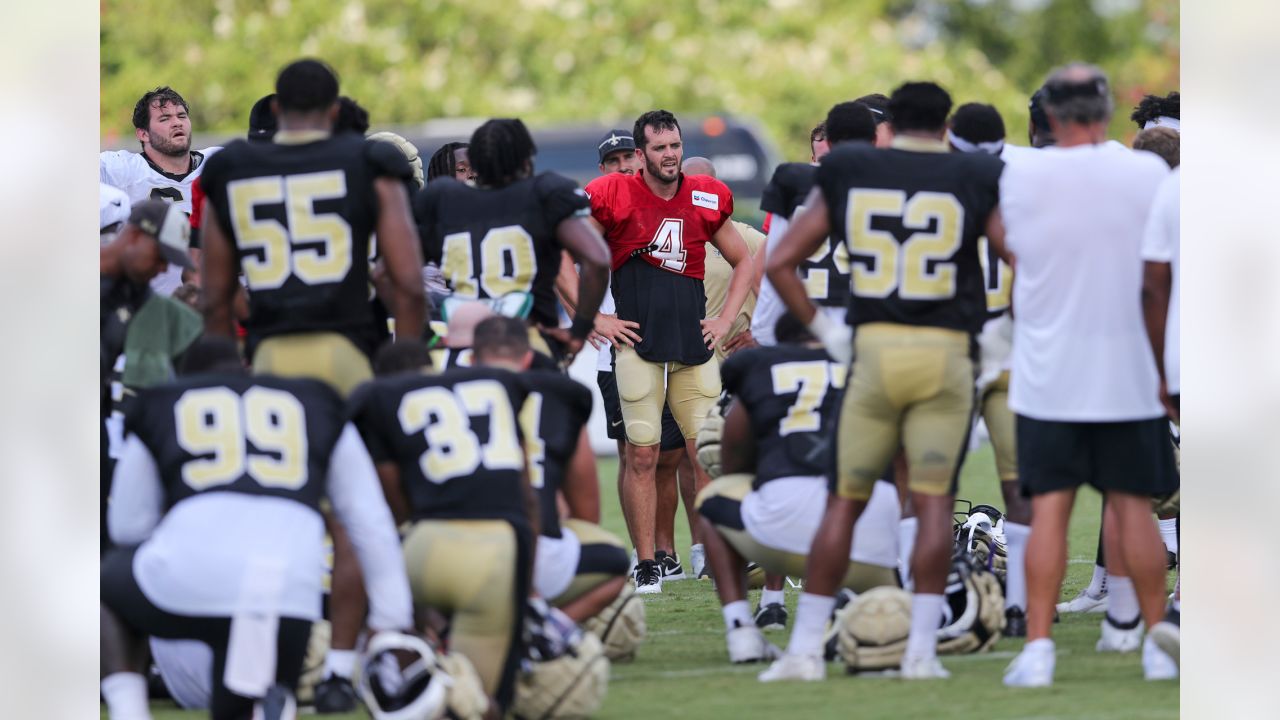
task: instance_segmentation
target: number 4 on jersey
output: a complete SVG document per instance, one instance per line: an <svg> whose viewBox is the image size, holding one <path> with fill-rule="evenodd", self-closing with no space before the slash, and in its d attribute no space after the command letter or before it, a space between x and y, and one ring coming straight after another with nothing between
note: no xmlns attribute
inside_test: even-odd
<svg viewBox="0 0 1280 720"><path fill-rule="evenodd" d="M682 274L686 266L686 253L683 243L683 220L667 218L663 220L650 244L653 249L652 255L661 260L662 267Z"/></svg>

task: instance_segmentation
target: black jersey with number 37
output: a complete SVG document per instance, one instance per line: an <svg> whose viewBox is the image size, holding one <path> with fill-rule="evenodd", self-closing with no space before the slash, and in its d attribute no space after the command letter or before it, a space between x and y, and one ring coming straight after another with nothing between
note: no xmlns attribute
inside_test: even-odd
<svg viewBox="0 0 1280 720"><path fill-rule="evenodd" d="M987 218L998 202L998 181L1004 163L986 153L948 153L942 143L918 140L900 141L894 148L880 149L861 144L840 145L824 157L816 177L828 206L832 233L849 247L851 265L850 323L882 322L947 328L977 333L986 316L985 278L978 257L978 238L984 234Z"/></svg>
<svg viewBox="0 0 1280 720"><path fill-rule="evenodd" d="M756 444L756 486L781 477L824 475L830 468L841 394L845 383L846 367L832 361L823 349L794 345L780 345L739 351L727 359L721 369L724 388L743 405L750 417Z"/></svg>
<svg viewBox="0 0 1280 720"><path fill-rule="evenodd" d="M511 292L530 292L534 299L530 320L551 327L558 326L554 282L559 269L561 248L556 237L556 227L567 218L589 216L589 200L574 181L549 171L523 179L501 188L473 188L450 178L435 179L413 198L414 212L423 244L424 260L439 263L450 289L458 296L482 299L495 298Z"/></svg>
<svg viewBox="0 0 1280 720"><path fill-rule="evenodd" d="M520 378L529 392L520 419L528 457L530 483L539 494L540 514L540 535L559 538L561 533L556 495L564 483L570 462L577 447L581 430L590 417L593 402L591 393L586 387L563 374L555 371L542 370L523 373Z"/></svg>
<svg viewBox="0 0 1280 720"><path fill-rule="evenodd" d="M797 271L804 283L807 296L817 305L831 307L845 307L849 292L849 269L848 250L833 234L816 252L800 264ZM814 184L818 166L810 163L784 163L776 169L761 198L761 209L791 222L801 209Z"/></svg>

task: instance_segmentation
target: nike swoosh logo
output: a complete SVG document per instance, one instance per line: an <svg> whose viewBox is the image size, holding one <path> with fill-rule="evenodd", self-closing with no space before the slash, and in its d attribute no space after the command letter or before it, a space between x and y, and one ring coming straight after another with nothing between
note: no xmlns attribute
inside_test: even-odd
<svg viewBox="0 0 1280 720"><path fill-rule="evenodd" d="M612 427L616 427L622 424L624 422L621 420L616 422L611 422L610 425Z"/></svg>

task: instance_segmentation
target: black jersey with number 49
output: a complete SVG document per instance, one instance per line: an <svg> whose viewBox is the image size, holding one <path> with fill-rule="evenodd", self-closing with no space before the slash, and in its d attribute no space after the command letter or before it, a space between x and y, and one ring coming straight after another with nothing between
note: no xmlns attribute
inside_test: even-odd
<svg viewBox="0 0 1280 720"><path fill-rule="evenodd" d="M380 337L370 305L369 266L370 238L376 227L378 204L374 182L377 177L409 178L413 174L404 155L392 144L367 140L355 133L344 133L301 144L233 142L206 162L201 184L234 248L248 286L250 315L245 324L252 345L264 338L283 334L330 331L344 334L366 353L372 353Z"/></svg>
<svg viewBox="0 0 1280 720"><path fill-rule="evenodd" d="M530 292L534 299L530 320L551 327L558 326L554 282L559 269L561 248L556 237L556 227L567 218L589 216L589 200L574 181L549 171L511 183L503 188L473 188L450 178L432 180L414 199L414 213L422 239L424 260L439 263L450 289L458 296L482 299L495 298L511 292Z"/></svg>
<svg viewBox="0 0 1280 720"><path fill-rule="evenodd" d="M526 464L518 418L527 394L517 375L503 370L475 367L454 369L439 375L404 374L378 379L364 386L353 404L353 416L375 463L394 462L397 467L413 519L506 519L516 522L528 522L521 476Z"/></svg>
<svg viewBox="0 0 1280 720"><path fill-rule="evenodd" d="M570 462L578 445L581 430L590 417L593 401L591 393L586 387L563 374L555 371L542 370L523 373L520 378L529 392L520 416L529 466L530 483L538 493L540 508L540 535L561 538L561 530L556 496L564 483Z"/></svg>
<svg viewBox="0 0 1280 720"><path fill-rule="evenodd" d="M844 307L848 301L849 287L849 267L848 250L833 234L816 252L799 265L798 272L804 283L807 295L817 306ZM792 222L801 209L814 184L818 166L810 163L785 163L777 167L761 198L761 209Z"/></svg>
<svg viewBox="0 0 1280 720"><path fill-rule="evenodd" d="M828 206L832 233L848 246L851 264L850 323L857 324L880 322L947 328L977 333L986 317L985 279L978 258L978 238L983 235L989 214L998 202L998 181L1004 163L986 153L948 153L942 143L909 140L887 150L860 144L840 145L824 157L816 177Z"/></svg>
<svg viewBox="0 0 1280 720"><path fill-rule="evenodd" d="M724 388L743 405L750 417L756 444L756 487L771 480L784 477L823 475L830 469L841 394L846 378L846 367L832 361L823 349L794 345L780 345L739 351L727 359L721 369Z"/></svg>
<svg viewBox="0 0 1280 720"><path fill-rule="evenodd" d="M346 422L343 402L331 388L320 381L234 374L199 375L141 391L126 417L126 433L138 436L155 459L164 490L167 508L198 493L226 492L277 497L297 501L317 511L324 493L331 455Z"/></svg>

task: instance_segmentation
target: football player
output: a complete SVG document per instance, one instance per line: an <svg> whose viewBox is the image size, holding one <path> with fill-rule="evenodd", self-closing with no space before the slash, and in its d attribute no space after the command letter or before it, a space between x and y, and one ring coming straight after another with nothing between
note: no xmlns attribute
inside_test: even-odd
<svg viewBox="0 0 1280 720"><path fill-rule="evenodd" d="M438 262L454 295L465 298L494 299L515 291L534 296L529 318L536 348L555 358L571 361L590 332L608 281L608 252L598 232L585 220L589 215L589 201L573 181L552 172L534 174L535 143L523 123L517 119L491 119L479 127L470 139L469 156L478 178L474 188L443 177L432 181L414 198L414 211L421 233L426 261ZM571 329L559 329L554 287L564 247L582 267L576 312Z"/></svg>
<svg viewBox="0 0 1280 720"><path fill-rule="evenodd" d="M465 142L451 142L445 144L434 153L428 163L426 173L426 180L430 181L442 177L452 177L461 182L473 185L476 180L476 175L468 156L469 145Z"/></svg>
<svg viewBox="0 0 1280 720"><path fill-rule="evenodd" d="M516 373L494 368L470 366L438 374L403 373L378 379L363 388L353 414L374 460L387 500L398 523L411 522L404 540L404 553L415 604L436 609L451 618L450 647L472 661L487 691L504 708L510 707L522 652L522 610L529 595L538 517L537 500L530 485L518 416L528 394ZM487 348L511 343L511 324L502 318L492 318L476 326L476 345ZM524 324L519 322L515 334L528 338Z"/></svg>
<svg viewBox="0 0 1280 720"><path fill-rule="evenodd" d="M349 531L372 598L368 624L375 630L404 630L413 624L410 593L394 523L380 492L373 465L355 429L347 423L342 400L325 384L310 380L247 376L232 340L208 336L198 341L184 358L184 377L174 383L144 390L128 419L127 438L117 469L108 514L109 533L118 546L103 558L101 575L102 691L112 718L148 718L143 635L202 640L214 650L211 711L213 718L245 718L260 704L270 718L291 706L312 623L320 618L324 522L318 507L325 497ZM211 527L219 530L216 542L210 542Z"/></svg>
<svg viewBox="0 0 1280 720"><path fill-rule="evenodd" d="M451 308L443 347L430 350L431 366L440 372L459 367L470 367L476 364L473 345L475 327L481 322L497 314L489 303L478 301L467 301ZM534 351L531 360L530 368L536 370L547 370L560 371L559 366L547 355Z"/></svg>
<svg viewBox="0 0 1280 720"><path fill-rule="evenodd" d="M413 174L406 157L393 145L349 133L331 134L338 111L338 79L323 62L307 59L288 64L278 75L274 105L280 127L271 143L234 142L210 161L202 181L207 203L202 231L205 315L207 331L230 336L237 271L243 270L249 293L247 349L257 372L320 378L345 395L372 375L369 361L380 333L369 300L369 237L376 229L379 251L396 294L385 302L395 315L398 336L415 338L421 335L425 310L419 246L410 215L406 183Z"/></svg>
<svg viewBox="0 0 1280 720"><path fill-rule="evenodd" d="M203 171L205 161L221 148L214 146L199 152L191 149L191 124L188 104L178 92L167 86L162 86L144 94L135 105L132 120L142 151L108 151L100 153L100 181L124 191L133 204L149 198L175 203L180 210L189 215L193 212L191 185ZM158 294L169 295L182 284L184 268L176 264L152 280L152 287ZM197 250L192 256L198 266L199 258Z"/></svg>
<svg viewBox="0 0 1280 720"><path fill-rule="evenodd" d="M854 362L840 413L836 486L808 556L806 580L787 654L760 676L761 681L823 679L822 632L835 603L834 593L845 570L854 526L876 483L901 445L909 463L908 483L919 526L912 561L914 588L911 631L901 673L907 679L948 677L936 655L936 632L942 615L943 593L951 556L953 495L968 439L973 403L973 336L979 331L987 309L976 243L997 204L1001 161L985 154L949 153L944 138L951 100L946 91L931 82L910 82L895 89L888 108L895 137L887 150L856 143L835 149L824 158L803 210L770 258L767 273L789 310L808 326L838 363ZM848 321L857 334L816 310L796 270L832 233L847 245L853 265Z"/></svg>
<svg viewBox="0 0 1280 720"><path fill-rule="evenodd" d="M627 439L623 507L637 554L636 592L661 592L661 569L655 557L654 522L656 508L655 479L664 404L669 408L686 441L686 452L693 457L695 435L720 394L719 370L713 361L713 347L723 341L752 284L752 267L746 247L730 219L734 199L725 184L706 176L685 176L679 171L684 149L677 119L666 110L655 110L638 117L632 132L645 166L632 176L615 173L594 179L587 187L593 217L602 229L612 254L613 292L619 318L639 323L640 342L616 349L615 368ZM705 293L702 281L707 242L718 248L734 269L722 315L705 318ZM704 471L695 465L698 488L708 482Z"/></svg>
<svg viewBox="0 0 1280 720"><path fill-rule="evenodd" d="M847 366L832 362L819 342L789 313L777 322L778 346L745 350L728 358L722 368L724 387L735 399L726 417L721 442L723 475L700 492L697 501L702 532L724 615L730 660L736 664L777 657L752 618L746 595L746 561L756 561L771 574L803 576L807 556L827 505L829 468ZM896 585L898 501L892 483L878 482L866 510L857 522L849 565L839 584L860 593L879 585Z"/></svg>

